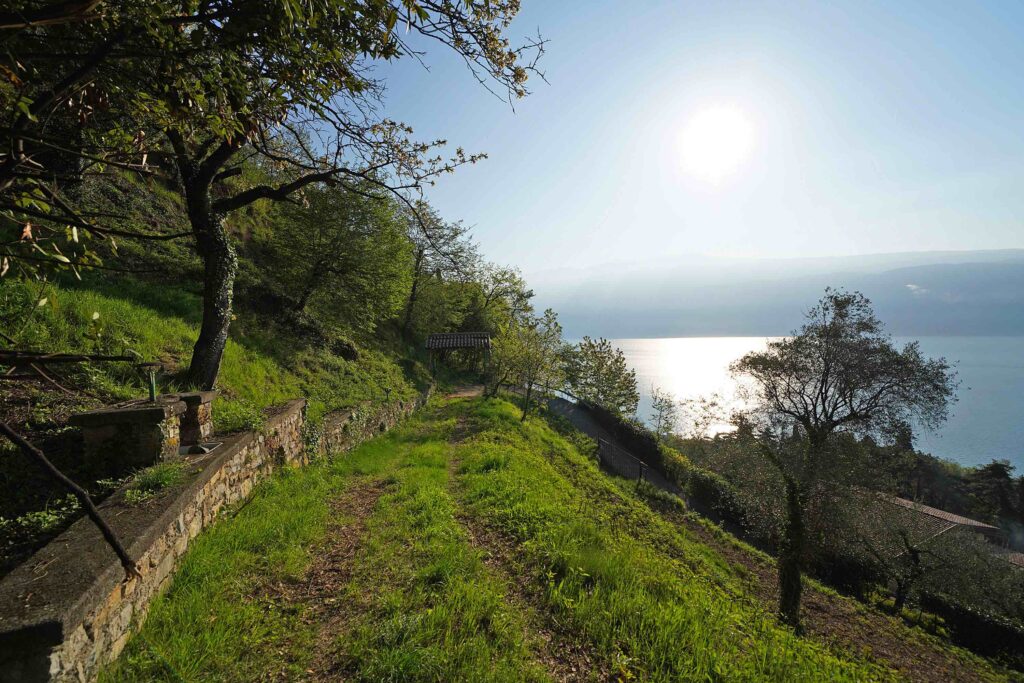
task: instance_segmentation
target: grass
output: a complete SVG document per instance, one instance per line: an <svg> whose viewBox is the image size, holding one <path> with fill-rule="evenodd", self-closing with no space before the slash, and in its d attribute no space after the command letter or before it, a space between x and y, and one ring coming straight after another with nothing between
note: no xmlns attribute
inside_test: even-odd
<svg viewBox="0 0 1024 683"><path fill-rule="evenodd" d="M135 505L155 497L161 493L185 481L188 476L188 468L185 462L179 461L167 461L150 466L139 471L133 475L125 491L125 501L130 505Z"/></svg>
<svg viewBox="0 0 1024 683"><path fill-rule="evenodd" d="M276 475L257 490L252 501L201 535L187 555L169 591L155 601L140 632L101 681L301 679L312 668L354 680L545 680L554 677L552 645L537 634L536 624L545 623L592 656L593 668L625 680L886 680L898 677L883 665L780 627L768 609L750 593L743 573L680 526L670 523L647 504L656 493L624 485L602 474L589 456L537 418L520 424L518 409L501 400L436 401L402 426L339 459ZM329 503L361 490L373 481L385 492L369 506L345 577L326 602L299 598L325 545L337 540L326 531L338 522ZM341 618L326 625L324 608L334 603ZM506 554L492 543L507 544Z"/></svg>
<svg viewBox="0 0 1024 683"><path fill-rule="evenodd" d="M303 607L269 598L263 588L279 582L297 583L313 557L311 550L322 541L329 521L328 500L369 479L386 480L391 491L380 500L368 522L370 539L358 561L358 571L346 590L350 595L371 594L373 600L336 645L348 654L353 677L364 680L527 680L540 676L529 658L521 616L502 602L502 584L489 575L454 518L455 503L444 491L447 457L443 438L451 423L415 420L337 460L280 473L256 490L250 503L201 536L185 558L169 591L154 602L142 631L133 639L116 665L102 674L102 681L197 680L256 680L278 671L290 678L305 672L316 628L302 621Z"/></svg>
<svg viewBox="0 0 1024 683"><path fill-rule="evenodd" d="M198 334L199 298L183 289L138 281L127 283L92 278L87 286L26 283L0 278L0 328L21 347L56 352L79 352L134 355L141 361L161 361L167 370L158 377L158 392L167 393L187 389L181 378ZM223 359L213 411L218 432L262 428L266 409L305 395L308 401L307 416L314 423L328 412L356 406L363 402L414 398L426 378L421 362L388 337L375 348L361 348L357 360L348 361L324 348L313 348L262 319L242 314L233 324ZM96 496L109 493L84 466L72 448L49 447L46 441L63 434L65 444L70 442L65 420L70 413L147 395L147 378L130 362L84 364L60 370L66 385L87 388L89 394L70 396L46 386L18 385L16 397L0 402L0 418L45 447L57 466ZM67 504L49 481L7 441L0 438L0 482L10 494L0 503L0 575L80 515L76 504Z"/></svg>
<svg viewBox="0 0 1024 683"><path fill-rule="evenodd" d="M95 352L135 355L141 360L163 362L169 371L159 377L159 391L168 392L185 389L180 379L198 334L197 314L201 309L197 296L178 290L132 280L131 285L99 281L90 283L90 288L36 285L0 280L0 319L15 319L17 314L32 309L32 324L15 331L19 346L57 352ZM388 350L360 349L359 359L349 362L325 349L307 347L260 319L242 317L234 322L221 367L219 382L220 395L213 404L218 428L227 431L258 427L260 411L300 396L308 397L310 414L314 417L366 401L383 399L390 388L392 398L412 398L418 392ZM145 377L130 363L112 363L80 368L91 390L112 401L144 396L146 391Z"/></svg>

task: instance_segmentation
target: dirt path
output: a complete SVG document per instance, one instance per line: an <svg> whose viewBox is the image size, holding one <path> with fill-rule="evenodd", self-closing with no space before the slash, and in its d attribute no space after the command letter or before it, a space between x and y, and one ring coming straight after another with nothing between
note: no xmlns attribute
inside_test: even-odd
<svg viewBox="0 0 1024 683"><path fill-rule="evenodd" d="M515 541L499 530L487 527L468 515L460 513L457 517L469 537L470 544L481 552L484 564L510 588L504 599L526 616L527 640L537 643L537 659L544 667L553 680L568 683L580 681L611 681L612 677L591 645L574 636L569 629L558 623L543 601L541 590L531 579L529 572L516 561L518 547ZM458 472L461 461L454 456L448 463L449 492L459 502ZM453 445L464 439L468 426L461 420L455 432L462 432L462 438L452 440Z"/></svg>
<svg viewBox="0 0 1024 683"><path fill-rule="evenodd" d="M468 385L456 387L449 393L445 395L448 398L477 398L482 396L484 391L484 385Z"/></svg>
<svg viewBox="0 0 1024 683"><path fill-rule="evenodd" d="M317 632L306 674L306 681L336 681L344 679L334 646L340 632L344 631L352 614L357 613L362 608L346 597L346 586L352 578L355 558L365 537L367 520L379 499L389 487L379 479L357 483L347 489L331 503L331 520L324 543L317 549L315 558L302 582L279 588L282 598L292 604L299 604L308 607L303 617L306 623L316 625Z"/></svg>

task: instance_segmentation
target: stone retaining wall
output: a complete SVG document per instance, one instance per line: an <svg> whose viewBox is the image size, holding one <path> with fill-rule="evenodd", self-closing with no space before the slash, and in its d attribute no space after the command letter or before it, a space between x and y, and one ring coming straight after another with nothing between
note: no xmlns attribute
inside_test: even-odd
<svg viewBox="0 0 1024 683"><path fill-rule="evenodd" d="M193 538L216 519L223 508L249 495L255 485L281 465L308 463L312 444L318 452L343 452L395 424L425 402L426 394L417 401L394 402L374 408L367 407L326 416L316 439L305 438L305 400L293 401L269 419L262 430L225 437L223 445L207 455L182 457L194 473L189 483L141 505L126 505L123 489L106 500L99 509L139 564L142 578L124 581L124 570L89 519L80 520L0 581L0 681L91 681L102 665L116 658L147 611L150 601L169 581L178 562Z"/></svg>

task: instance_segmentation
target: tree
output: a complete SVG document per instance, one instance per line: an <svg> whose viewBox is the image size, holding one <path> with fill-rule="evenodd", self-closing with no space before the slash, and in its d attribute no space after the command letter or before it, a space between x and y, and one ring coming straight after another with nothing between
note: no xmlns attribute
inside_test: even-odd
<svg viewBox="0 0 1024 683"><path fill-rule="evenodd" d="M522 337L523 352L520 357L520 364L518 375L519 382L524 391L521 420L525 421L530 410L533 393L539 388L548 389L561 383L562 379L562 369L559 356L562 349L562 330L555 313L550 309L546 309L542 316L533 319L527 324L519 327Z"/></svg>
<svg viewBox="0 0 1024 683"><path fill-rule="evenodd" d="M172 33L187 33L204 20L200 13L192 14L179 3L130 1L118 3L116 9L95 0L79 3L24 3L0 23L5 48L0 63L0 214L0 277L11 274L39 280L55 270L69 269L79 276L82 268L97 267L99 260L89 246L90 236L114 244L116 239L170 240L188 235L120 228L109 224L121 216L95 212L76 193L85 177L109 177L122 173L146 177L160 176L159 169L150 164L154 140L144 112L147 89L135 86L152 75L152 69L138 69L139 54L160 54L173 62L175 57L160 36Z"/></svg>
<svg viewBox="0 0 1024 683"><path fill-rule="evenodd" d="M660 441L666 436L670 435L677 424L679 417L679 407L674 397L670 394L656 387L652 387L652 405L650 418L653 424L655 434Z"/></svg>
<svg viewBox="0 0 1024 683"><path fill-rule="evenodd" d="M504 385L512 384L522 390L522 421L527 419L536 389L547 389L559 385L563 379L560 358L563 344L561 327L554 312L550 308L540 317L530 317L522 321L512 320L507 323L493 341L489 369L488 393L493 396Z"/></svg>
<svg viewBox="0 0 1024 683"><path fill-rule="evenodd" d="M884 496L865 494L859 495L849 511L849 520L841 536L839 551L868 564L893 586L894 610L898 613L915 597L923 593L947 596L978 611L1018 619L1024 612L1024 595L1019 589L1022 579L1019 572L1001 555L999 549L976 532L958 525L929 523L926 516L887 501Z"/></svg>
<svg viewBox="0 0 1024 683"><path fill-rule="evenodd" d="M750 382L748 399L754 407L747 419L758 419L763 426L779 432L796 425L795 439L760 442L759 453L781 477L785 507L778 566L780 591L779 608L783 621L799 629L803 571L808 542L806 532L808 512L818 492L842 485L843 478L852 478L857 463L834 458L837 437L844 434L865 435L891 433L896 425L914 422L932 428L944 421L958 385L946 359L925 359L916 342L897 349L872 311L869 300L861 294L827 289L824 297L807 314L804 325L790 337L770 342L764 351L749 353L731 366L732 374Z"/></svg>
<svg viewBox="0 0 1024 683"><path fill-rule="evenodd" d="M510 384L515 377L518 370L522 363L521 358L522 346L517 332L512 323L505 324L492 339L489 359L487 365L487 380L485 386L485 395L491 397L497 396L502 387Z"/></svg>
<svg viewBox="0 0 1024 683"><path fill-rule="evenodd" d="M204 263L203 318L187 376L190 383L212 389L230 326L237 255L223 219L229 214L260 200L283 201L310 184L325 182L347 185L368 182L395 192L419 189L433 178L479 158L457 149L447 160L434 152L445 142L422 143L411 140L411 129L381 115L383 84L373 79L369 67L373 62L419 55L397 29L400 18L406 29L457 52L480 82L495 85L511 99L525 95L526 76L544 45L539 40L515 49L503 35L518 8L518 0L458 4L443 0L365 0L358 2L281 3L276 0L224 0L200 4L137 1L124 4L132 11L109 12L88 23L83 40L65 25L37 27L7 45L12 64L45 62L46 46L67 43L78 48L32 73L41 99L19 90L17 68L6 69L12 95L4 100L12 112L12 150L27 139L24 121L47 119L69 99L88 94L113 101L115 126L98 126L117 140L128 141L118 147L135 151L144 166L150 152L165 161L185 201L195 247ZM27 191L44 193L33 207L13 202L12 218L22 221L29 210L54 223L79 214L65 201L46 195L45 184L38 182ZM15 176L31 162L19 153L4 160L0 172ZM268 182L247 183L240 170L247 164L262 165Z"/></svg>
<svg viewBox="0 0 1024 683"><path fill-rule="evenodd" d="M973 503L972 508L979 519L994 523L1012 520L1016 515L1016 511L1013 474L1015 467L1006 460L994 460L987 464L975 468L968 473L967 488Z"/></svg>
<svg viewBox="0 0 1024 683"><path fill-rule="evenodd" d="M326 186L313 186L304 192L304 206L284 205L270 237L269 254L265 270L276 291L290 295L293 313L313 310L317 318L344 328L345 332L370 333L379 321L390 318L399 312L411 282L411 245L407 237L405 221L395 201L370 187L359 193Z"/></svg>
<svg viewBox="0 0 1024 683"><path fill-rule="evenodd" d="M608 340L601 338L595 340L585 336L582 341L566 353L566 379L570 392L584 401L600 405L619 415L628 416L635 414L639 400L634 369L630 369L621 350L613 347Z"/></svg>
<svg viewBox="0 0 1024 683"><path fill-rule="evenodd" d="M405 305L401 330L406 340L413 337L417 327L426 333L444 330L462 319L468 302L461 300L469 294L459 287L444 287L447 282L464 283L472 280L480 261L476 246L470 238L469 231L462 223L445 221L428 203L421 201L416 204L414 213L408 212L409 234L413 244L412 282ZM446 294L456 294L459 301L446 301ZM416 325L419 317L422 324ZM430 305L422 305L429 300Z"/></svg>
<svg viewBox="0 0 1024 683"><path fill-rule="evenodd" d="M468 330L496 333L504 324L514 320L522 320L533 314L532 298L534 294L518 269L482 262L477 267L473 278L475 286L471 301L471 306L464 325Z"/></svg>

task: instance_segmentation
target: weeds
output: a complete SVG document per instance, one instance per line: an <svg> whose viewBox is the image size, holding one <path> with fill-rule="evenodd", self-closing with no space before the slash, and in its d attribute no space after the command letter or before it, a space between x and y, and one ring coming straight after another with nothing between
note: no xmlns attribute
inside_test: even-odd
<svg viewBox="0 0 1024 683"><path fill-rule="evenodd" d="M186 463L181 461L167 461L146 468L133 475L124 495L125 502L130 505L136 505L152 498L166 490L185 481L189 473Z"/></svg>

